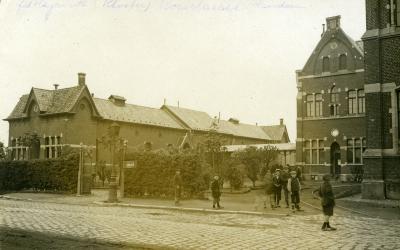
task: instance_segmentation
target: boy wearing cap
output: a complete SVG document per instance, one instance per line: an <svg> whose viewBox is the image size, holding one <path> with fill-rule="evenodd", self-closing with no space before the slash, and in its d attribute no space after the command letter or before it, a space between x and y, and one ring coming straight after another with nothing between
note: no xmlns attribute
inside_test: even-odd
<svg viewBox="0 0 400 250"><path fill-rule="evenodd" d="M288 181L287 187L289 192L291 195L292 210L294 213L296 207L297 211L301 211L300 208L300 194L301 188L300 181L296 174L296 171L291 171L290 174L291 175Z"/></svg>
<svg viewBox="0 0 400 250"><path fill-rule="evenodd" d="M282 189L280 175L280 170L278 167L275 171L275 172L272 179L274 187L274 197L275 205L276 207L280 207L279 203L281 199L281 191Z"/></svg>

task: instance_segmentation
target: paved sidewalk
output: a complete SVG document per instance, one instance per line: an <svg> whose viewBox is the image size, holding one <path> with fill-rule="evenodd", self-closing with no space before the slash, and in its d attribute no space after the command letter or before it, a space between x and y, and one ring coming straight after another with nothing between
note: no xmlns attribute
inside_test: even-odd
<svg viewBox="0 0 400 250"><path fill-rule="evenodd" d="M286 216L292 214L292 211L286 207L284 200L280 208L272 209L268 206L269 202L267 199L267 208L264 208L264 200L266 199L263 190L254 190L248 193L242 194L230 194L224 193L221 198L221 204L224 208L220 210L212 208L211 196L208 200L193 199L187 200L182 200L180 206L175 206L173 200L169 199L139 198L119 198L118 204L110 204L106 202L108 195L108 190L104 189L93 189L91 195L82 196L39 193L29 193L23 192L6 194L0 197L18 200L25 200L56 203L61 204L90 205L115 206L115 205L145 208L155 208L179 210L222 213L232 213L261 215L266 214L280 216ZM304 207L304 211L300 212L303 215L313 215L321 213L319 210L312 207ZM312 198L310 193L304 190L303 197L308 200Z"/></svg>

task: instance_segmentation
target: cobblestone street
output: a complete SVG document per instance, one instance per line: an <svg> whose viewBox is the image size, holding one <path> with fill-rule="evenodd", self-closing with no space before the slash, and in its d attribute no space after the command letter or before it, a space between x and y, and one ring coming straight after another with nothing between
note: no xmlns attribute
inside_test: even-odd
<svg viewBox="0 0 400 250"><path fill-rule="evenodd" d="M148 209L117 207L85 206L28 201L0 200L0 207L1 217L0 224L2 229L11 230L33 231L46 234L53 234L69 238L78 238L94 242L100 241L118 244L125 246L168 249L305 249L400 249L400 223L396 220L388 220L351 216L334 217L332 223L338 230L324 233L320 230L322 215L305 215L297 214L285 217L281 216L271 217L234 214L197 213L156 209Z"/></svg>

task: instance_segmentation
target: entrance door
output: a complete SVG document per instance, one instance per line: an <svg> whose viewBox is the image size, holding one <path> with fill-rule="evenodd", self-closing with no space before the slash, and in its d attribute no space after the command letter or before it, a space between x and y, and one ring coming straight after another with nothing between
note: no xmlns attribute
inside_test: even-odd
<svg viewBox="0 0 400 250"><path fill-rule="evenodd" d="M340 151L340 147L338 143L337 142L333 142L331 146L331 173L333 176L337 176L341 174L340 162L341 156Z"/></svg>

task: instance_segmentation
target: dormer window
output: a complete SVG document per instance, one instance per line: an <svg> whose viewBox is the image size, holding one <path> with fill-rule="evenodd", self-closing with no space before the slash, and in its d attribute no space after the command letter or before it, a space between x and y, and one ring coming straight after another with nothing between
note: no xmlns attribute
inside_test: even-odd
<svg viewBox="0 0 400 250"><path fill-rule="evenodd" d="M330 72L330 61L329 57L325 56L324 58L323 56L322 65L322 72Z"/></svg>
<svg viewBox="0 0 400 250"><path fill-rule="evenodd" d="M124 97L116 95L111 95L108 99L116 105L119 106L124 106L125 104L126 99Z"/></svg>
<svg viewBox="0 0 400 250"><path fill-rule="evenodd" d="M339 70L343 70L347 69L347 55L345 54L341 54L339 57Z"/></svg>

